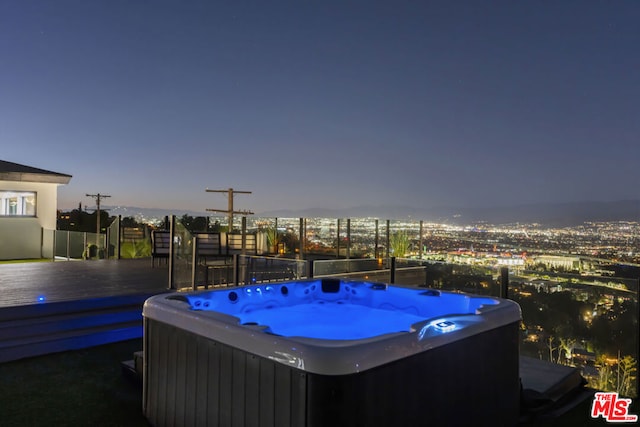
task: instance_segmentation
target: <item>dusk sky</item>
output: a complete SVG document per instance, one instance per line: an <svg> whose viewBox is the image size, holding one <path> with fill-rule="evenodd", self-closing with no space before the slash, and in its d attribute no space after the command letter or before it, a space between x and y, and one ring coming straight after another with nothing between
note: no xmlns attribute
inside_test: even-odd
<svg viewBox="0 0 640 427"><path fill-rule="evenodd" d="M60 209L95 204L85 193L110 194L105 204L176 209L226 208L226 196L204 190L233 188L254 193L236 197L236 208L264 212L278 209L337 208L358 206L467 207L579 201L608 201L640 199L640 0L588 1L276 1L172 1L0 0L0 159L72 175L71 183L58 189Z"/></svg>

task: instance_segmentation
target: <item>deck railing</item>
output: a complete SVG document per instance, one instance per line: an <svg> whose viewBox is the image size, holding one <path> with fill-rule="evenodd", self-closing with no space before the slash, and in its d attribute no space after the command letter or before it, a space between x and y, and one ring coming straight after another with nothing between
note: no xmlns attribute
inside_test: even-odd
<svg viewBox="0 0 640 427"><path fill-rule="evenodd" d="M624 396L637 397L638 389L638 284L638 279L609 278L509 269L505 267L486 267L408 259L394 259L306 260L238 255L227 266L228 278L223 284L212 281L210 285L248 285L276 280L281 281L317 277L339 277L347 279L390 283L501 297L507 296L520 304L523 316L520 349L522 355L580 368L583 375L593 387L600 390L615 391Z"/></svg>
<svg viewBox="0 0 640 427"><path fill-rule="evenodd" d="M556 362L580 366L584 375L597 389L614 391L633 397L638 395L638 363L639 355L638 320L640 316L638 300L639 279L524 270L524 266L481 266L420 259L426 253L423 243L426 237L437 238L437 230L427 229L421 221L411 222L339 219L329 222L324 219L278 218L268 222L243 219L242 227L245 234L270 228L279 231L281 239L277 248L265 248L267 236L257 237L255 247L269 255L288 252L290 258L279 256L258 256L246 253L247 243L234 254L214 261L200 262L194 250L197 246L194 236L176 219L172 217L172 255L169 261L168 287L172 289L198 289L211 286L238 285L326 276L331 276L433 288L512 298L521 305L523 316L521 354ZM96 236L92 233L55 232L56 256L79 258ZM409 253L418 254L410 259L400 256ZM475 241L476 249L483 243Z"/></svg>

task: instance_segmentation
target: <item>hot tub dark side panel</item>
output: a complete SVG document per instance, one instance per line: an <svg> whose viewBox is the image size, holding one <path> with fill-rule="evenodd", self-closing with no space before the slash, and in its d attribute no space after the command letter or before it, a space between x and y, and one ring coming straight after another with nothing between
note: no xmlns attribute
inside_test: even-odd
<svg viewBox="0 0 640 427"><path fill-rule="evenodd" d="M168 426L304 426L306 421L306 373L245 352L215 341L207 339L165 323L145 318L144 352L145 362L143 400L143 411L150 423L155 427Z"/></svg>
<svg viewBox="0 0 640 427"><path fill-rule="evenodd" d="M518 325L514 324L486 332L360 373L341 376L330 376L307 373L177 328L171 325L146 318L145 323L145 363L143 401L144 414L154 426L336 426L405 425L409 426L488 425L516 425L519 411Z"/></svg>
<svg viewBox="0 0 640 427"><path fill-rule="evenodd" d="M517 424L519 413L519 380L518 325L512 324L493 330L360 373L342 376L324 376L309 374L307 392L308 426L361 426L384 425L423 426L511 426Z"/></svg>

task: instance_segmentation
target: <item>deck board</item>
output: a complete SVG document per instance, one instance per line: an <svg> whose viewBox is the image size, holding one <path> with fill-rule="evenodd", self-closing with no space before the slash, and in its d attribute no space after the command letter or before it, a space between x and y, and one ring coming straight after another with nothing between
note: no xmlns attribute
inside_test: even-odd
<svg viewBox="0 0 640 427"><path fill-rule="evenodd" d="M165 264L152 268L149 259L122 260L63 261L49 262L31 262L11 264L0 264L0 308L36 304L40 302L39 298L44 296L46 303L88 299L122 295L146 293L160 293L168 290L168 269Z"/></svg>

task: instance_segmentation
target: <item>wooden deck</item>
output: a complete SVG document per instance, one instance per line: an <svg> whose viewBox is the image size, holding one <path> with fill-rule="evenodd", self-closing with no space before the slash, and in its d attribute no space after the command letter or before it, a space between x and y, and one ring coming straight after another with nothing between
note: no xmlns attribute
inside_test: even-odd
<svg viewBox="0 0 640 427"><path fill-rule="evenodd" d="M65 301L81 300L114 296L137 294L152 294L166 292L168 288L168 269L165 264L151 269L150 259L137 259L135 260L105 260L40 262L9 264L0 264L0 308Z"/></svg>
<svg viewBox="0 0 640 427"><path fill-rule="evenodd" d="M88 347L141 337L143 333L142 309L144 301L151 296L168 291L168 269L166 265L153 268L149 259L133 260L109 260L38 262L10 264L0 264L0 363L40 355Z"/></svg>

